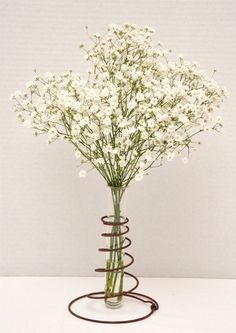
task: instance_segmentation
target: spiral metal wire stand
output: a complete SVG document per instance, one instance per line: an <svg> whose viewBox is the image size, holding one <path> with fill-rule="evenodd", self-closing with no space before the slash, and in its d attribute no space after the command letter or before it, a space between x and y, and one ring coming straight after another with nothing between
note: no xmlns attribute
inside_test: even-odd
<svg viewBox="0 0 236 333"><path fill-rule="evenodd" d="M130 323L139 321L147 318L152 315L155 311L159 309L159 305L154 299L147 295L135 292L134 290L139 286L139 281L137 277L130 273L124 272L125 275L130 277L134 279L135 285L130 289L121 293L117 293L112 296L106 296L104 291L93 292L86 294L80 296L76 298L69 303L68 308L69 312L74 316L81 319L92 322L108 324L115 324ZM76 303L76 302L85 298L101 300L102 299L113 298L118 296L129 297L150 305L148 313L142 316L132 319L112 321L106 320L101 320L85 317L77 313L72 310L72 305ZM110 232L112 233L102 233L102 237L111 237L125 235L129 232L129 228L126 224L130 221L127 217L122 219L124 220L118 223L109 221L109 216L103 216L101 219L102 223L107 226L122 226L126 229L122 232L118 233ZM94 270L97 272L104 272L119 271L124 269L132 265L134 261L134 259L132 255L126 252L125 251L125 256L129 257L130 262L121 267L112 269L98 268ZM132 243L131 239L125 236L125 241L123 246L119 248L112 249L108 248L99 248L98 250L102 252L120 251L128 248Z"/></svg>

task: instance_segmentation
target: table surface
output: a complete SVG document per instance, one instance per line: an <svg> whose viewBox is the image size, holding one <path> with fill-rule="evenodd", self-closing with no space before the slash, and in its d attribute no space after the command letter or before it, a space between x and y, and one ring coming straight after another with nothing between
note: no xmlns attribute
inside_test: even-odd
<svg viewBox="0 0 236 333"><path fill-rule="evenodd" d="M67 306L70 301L82 294L97 290L103 290L104 279L95 277L0 277L0 332L7 333L85 333L89 332L104 333L129 332L188 333L216 333L221 332L236 333L236 280L216 279L152 278L140 278L140 285L137 291L148 294L158 301L160 308L154 315L143 321L135 323L119 325L111 324L99 324L83 321L71 315L67 310ZM80 310L83 315L92 316L98 319L108 318L113 320L133 318L137 315L145 314L148 309L146 305L137 301L126 299L120 309L109 309L104 306L103 301L91 300L85 300L74 306L74 310Z"/></svg>

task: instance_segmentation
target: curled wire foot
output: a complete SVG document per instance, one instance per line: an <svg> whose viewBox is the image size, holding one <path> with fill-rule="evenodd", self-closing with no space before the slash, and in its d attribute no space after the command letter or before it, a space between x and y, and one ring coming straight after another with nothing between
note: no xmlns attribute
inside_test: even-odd
<svg viewBox="0 0 236 333"><path fill-rule="evenodd" d="M147 318L160 308L159 307L158 303L151 297L142 293L134 292L139 285L139 281L137 277L130 273L124 271L124 275L131 277L135 282L134 286L130 289L121 293L117 293L112 296L106 296L104 291L93 292L86 294L80 296L76 298L69 303L68 308L69 312L74 316L81 319L92 322L108 324L115 324L130 323L139 321ZM72 310L72 305L81 300L85 298L94 299L100 300L109 298L118 297L118 296L127 297L135 299L146 304L150 305L148 313L142 316L132 319L112 321L106 320L101 320L85 317L77 313ZM103 216L101 219L102 223L109 226L118 225L126 227L124 231L119 233L103 233L102 236L105 237L111 237L125 235L129 232L129 228L126 224L128 223L129 219L124 217L120 223L110 222L108 216ZM99 268L95 269L96 272L105 272L121 270L133 265L134 259L132 255L126 252L125 251L125 256L129 257L129 262L123 266L118 268L111 269ZM128 248L133 242L129 238L125 236L125 241L123 246L119 248L114 249L106 248L99 248L98 250L102 252L120 251Z"/></svg>

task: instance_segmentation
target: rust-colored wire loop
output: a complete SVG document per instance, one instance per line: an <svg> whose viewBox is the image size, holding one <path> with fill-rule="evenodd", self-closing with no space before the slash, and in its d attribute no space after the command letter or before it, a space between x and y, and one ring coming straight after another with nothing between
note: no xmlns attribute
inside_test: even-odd
<svg viewBox="0 0 236 333"><path fill-rule="evenodd" d="M139 281L137 277L130 273L124 272L125 275L130 277L134 279L135 285L130 289L121 293L117 293L112 296L106 297L104 291L93 292L88 294L83 295L76 298L69 303L68 308L69 312L76 317L87 321L99 323L112 324L119 324L136 322L147 318L152 315L155 311L159 309L158 303L151 297L147 295L135 292L134 290L139 286ZM96 299L101 299L117 297L122 295L124 297L129 297L150 305L148 313L143 316L132 319L113 321L105 320L101 320L85 317L77 313L72 310L72 305L78 301L85 298ZM129 232L129 228L126 224L129 222L129 218L123 218L120 223L116 223L112 221L109 221L109 216L104 216L100 219L104 225L111 226L116 225L124 226L125 231L118 233L102 233L102 237L114 237L124 235ZM129 257L130 261L122 267L112 269L98 268L94 270L97 272L109 272L113 271L122 270L132 265L134 261L134 259L132 255L126 252L125 251L125 256ZM122 247L112 249L108 248L99 248L98 250L102 252L120 251L128 248L132 243L129 237L125 237L125 241Z"/></svg>

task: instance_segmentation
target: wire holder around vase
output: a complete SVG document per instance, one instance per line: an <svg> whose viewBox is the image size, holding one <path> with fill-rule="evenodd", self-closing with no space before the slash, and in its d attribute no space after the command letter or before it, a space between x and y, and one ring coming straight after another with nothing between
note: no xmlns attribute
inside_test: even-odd
<svg viewBox="0 0 236 333"><path fill-rule="evenodd" d="M130 323L142 320L147 318L152 315L155 311L159 309L158 303L151 297L142 293L138 293L134 291L139 285L139 281L137 277L130 273L124 272L125 275L130 277L134 279L135 285L130 289L121 293L117 293L112 296L106 296L104 291L93 292L86 294L80 296L76 298L69 303L68 308L69 312L74 316L81 319L92 322L110 324L115 324ZM77 313L72 310L72 305L78 301L85 298L96 299L101 300L101 299L117 297L122 295L124 297L130 297L147 304L148 303L150 304L150 308L148 313L143 316L131 319L113 321L96 319L85 317ZM129 232L129 228L126 223L130 222L128 218L123 218L123 221L118 223L113 221L109 221L109 216L104 216L100 219L104 225L109 226L117 225L124 226L125 230L120 234L114 233L102 233L102 237L112 237L121 235L125 235ZM119 248L114 249L106 248L99 248L98 250L102 252L118 251L123 250L128 248L132 243L131 239L125 236L125 241L123 246ZM129 257L130 261L122 267L112 269L115 271L118 270L122 270L132 265L134 261L134 259L132 255L126 252L125 251L125 256ZM105 272L109 271L105 268L98 268L94 270L97 272Z"/></svg>

